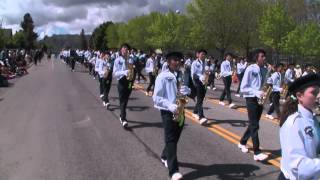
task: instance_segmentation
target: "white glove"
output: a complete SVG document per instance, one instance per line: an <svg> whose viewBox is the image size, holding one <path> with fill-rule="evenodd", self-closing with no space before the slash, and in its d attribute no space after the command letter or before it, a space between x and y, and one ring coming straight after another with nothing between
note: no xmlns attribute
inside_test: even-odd
<svg viewBox="0 0 320 180"><path fill-rule="evenodd" d="M185 96L186 95L190 94L191 92L190 88L186 86L181 86L179 90L180 93Z"/></svg>
<svg viewBox="0 0 320 180"><path fill-rule="evenodd" d="M209 70L209 66L205 66L205 71L208 71Z"/></svg>
<svg viewBox="0 0 320 180"><path fill-rule="evenodd" d="M263 96L264 92L262 91L257 91L256 94L255 94L257 98L261 98Z"/></svg>
<svg viewBox="0 0 320 180"><path fill-rule="evenodd" d="M129 70L125 70L125 76L129 76L128 75Z"/></svg>
<svg viewBox="0 0 320 180"><path fill-rule="evenodd" d="M279 88L279 89L280 94L283 90L283 88Z"/></svg>
<svg viewBox="0 0 320 180"><path fill-rule="evenodd" d="M177 105L175 104L171 104L168 106L168 110L173 113L175 113L177 109Z"/></svg>
<svg viewBox="0 0 320 180"><path fill-rule="evenodd" d="M200 81L203 82L204 82L205 78L202 74L199 78Z"/></svg>

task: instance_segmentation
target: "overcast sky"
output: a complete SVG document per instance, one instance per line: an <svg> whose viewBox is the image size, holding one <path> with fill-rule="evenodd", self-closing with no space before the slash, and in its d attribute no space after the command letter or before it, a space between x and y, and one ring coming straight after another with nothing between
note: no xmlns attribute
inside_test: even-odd
<svg viewBox="0 0 320 180"><path fill-rule="evenodd" d="M15 31L19 29L24 14L28 12L31 14L35 24L35 30L40 36L56 34L80 33L82 27L87 34L90 34L94 28L103 22L106 21L122 22L143 14L147 14L153 11L165 12L170 9L184 11L187 3L191 2L191 0L0 0L0 21L3 21L3 26L6 28L11 28Z"/></svg>

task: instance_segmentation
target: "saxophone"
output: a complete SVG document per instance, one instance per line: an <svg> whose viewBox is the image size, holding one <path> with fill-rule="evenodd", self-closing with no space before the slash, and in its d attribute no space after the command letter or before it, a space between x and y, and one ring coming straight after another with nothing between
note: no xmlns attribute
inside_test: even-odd
<svg viewBox="0 0 320 180"><path fill-rule="evenodd" d="M203 83L206 87L207 86L209 82L210 72L210 68L206 65L205 65L203 74L204 78Z"/></svg>
<svg viewBox="0 0 320 180"><path fill-rule="evenodd" d="M282 88L282 93L281 91L280 97L281 99L285 99L287 96L288 92L288 88L289 88L288 84L284 84Z"/></svg>
<svg viewBox="0 0 320 180"><path fill-rule="evenodd" d="M111 68L111 67L109 64L108 66L109 62L107 62L107 65L106 69L104 73L104 76L103 76L106 80L108 78ZM109 61L108 59L107 61Z"/></svg>
<svg viewBox="0 0 320 180"><path fill-rule="evenodd" d="M181 87L183 84L183 79L182 72L181 70L179 74L178 72L178 76L181 75L178 78L177 83L177 90L176 101L177 109L176 113L173 114L173 120L177 122L183 123L183 121L185 117L185 112L184 110L185 106L188 102L188 98L187 96L180 93L179 91Z"/></svg>
<svg viewBox="0 0 320 180"><path fill-rule="evenodd" d="M154 64L153 69L152 75L153 73L153 76L157 76L158 74L159 68L158 67L158 63L156 62L159 62L155 59L153 60Z"/></svg>
<svg viewBox="0 0 320 180"><path fill-rule="evenodd" d="M134 64L129 62L129 58L127 58L125 59L126 65L126 66L128 69L127 79L128 81L132 81L134 76Z"/></svg>
<svg viewBox="0 0 320 180"><path fill-rule="evenodd" d="M265 104L267 100L270 96L272 92L272 85L268 84L267 80L270 75L271 73L272 72L268 72L265 78L264 83L262 86L262 89L260 89L264 92L263 96L258 99L258 103L259 105L263 105ZM267 75L269 74L269 76Z"/></svg>

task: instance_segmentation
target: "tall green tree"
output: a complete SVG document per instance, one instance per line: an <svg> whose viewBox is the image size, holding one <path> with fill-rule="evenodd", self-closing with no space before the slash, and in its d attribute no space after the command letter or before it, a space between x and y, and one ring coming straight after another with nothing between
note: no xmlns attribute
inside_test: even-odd
<svg viewBox="0 0 320 180"><path fill-rule="evenodd" d="M260 38L261 42L267 46L271 47L276 55L277 59L278 59L279 54L282 52L283 46L284 41L289 32L291 32L295 27L295 25L293 19L288 14L285 10L284 5L280 3L275 3L267 7L267 8L263 13L263 14L259 20L258 31L259 29Z"/></svg>
<svg viewBox="0 0 320 180"><path fill-rule="evenodd" d="M262 13L263 5L260 1L261 0L237 0L235 6L235 11L237 19L237 21L233 24L234 28L238 28L238 32L236 40L234 43L234 48L239 50L243 54L248 57L249 56L249 52L255 47L259 46L260 42L259 41L259 35L257 30L258 26L258 20Z"/></svg>
<svg viewBox="0 0 320 180"><path fill-rule="evenodd" d="M107 41L105 36L105 32L108 27L109 26L113 24L112 22L108 21L103 23L96 28L94 30L90 38L89 43L90 48L97 50L101 50L103 51L108 49L107 42L105 41Z"/></svg>
<svg viewBox="0 0 320 180"><path fill-rule="evenodd" d="M320 28L318 24L310 22L305 24L299 25L292 31L287 35L284 45L284 48L286 52L297 56L301 58L308 57L320 57Z"/></svg>
<svg viewBox="0 0 320 180"><path fill-rule="evenodd" d="M38 36L37 33L34 32L34 23L32 18L30 14L28 13L26 13L23 18L23 20L20 25L23 30L24 40L24 44L26 49L29 50L35 47L35 42Z"/></svg>
<svg viewBox="0 0 320 180"><path fill-rule="evenodd" d="M149 39L148 37L147 42L151 47L156 48L160 48L166 50L181 50L183 45L183 40L186 38L182 36L185 34L183 26L184 28L186 24L186 17L182 15L175 13L171 11L165 14L158 14L158 15L153 23L149 26L148 31L150 34Z"/></svg>
<svg viewBox="0 0 320 180"><path fill-rule="evenodd" d="M82 29L80 35L80 41L81 49L86 50L87 48L87 41L85 36L84 29Z"/></svg>
<svg viewBox="0 0 320 180"><path fill-rule="evenodd" d="M200 27L194 27L191 32L192 36L192 39L199 40L196 44L203 43L205 47L209 48L213 47L220 52L220 58L222 58L226 50L231 47L235 40L239 32L237 28L234 28L234 25L237 21L237 17L235 11L237 1L215 0L194 0L187 6L188 13L191 17L194 25Z"/></svg>

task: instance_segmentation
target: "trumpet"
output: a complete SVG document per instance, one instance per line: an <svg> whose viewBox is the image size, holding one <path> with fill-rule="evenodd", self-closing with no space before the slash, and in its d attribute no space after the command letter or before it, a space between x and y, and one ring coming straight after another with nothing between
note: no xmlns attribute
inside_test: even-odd
<svg viewBox="0 0 320 180"><path fill-rule="evenodd" d="M281 98L284 99L287 97L288 92L288 88L289 88L288 84L284 84L282 88L282 91L280 95Z"/></svg>

